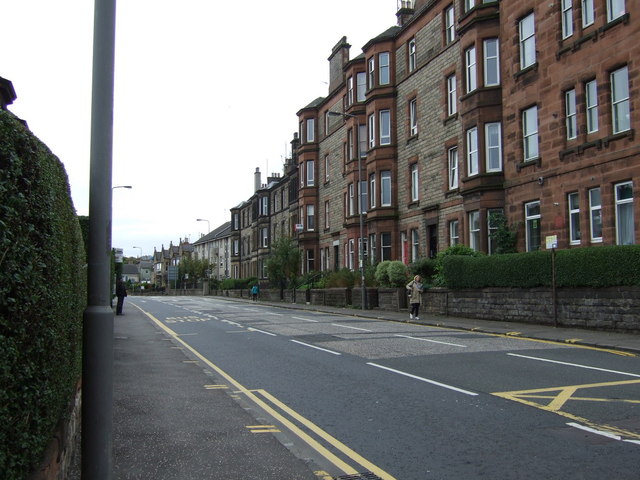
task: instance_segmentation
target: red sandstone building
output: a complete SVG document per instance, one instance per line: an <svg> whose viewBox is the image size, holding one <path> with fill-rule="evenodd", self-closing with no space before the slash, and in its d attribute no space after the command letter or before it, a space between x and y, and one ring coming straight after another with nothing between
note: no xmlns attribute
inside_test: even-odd
<svg viewBox="0 0 640 480"><path fill-rule="evenodd" d="M397 25L371 39L353 59L345 36L333 47L329 60L329 93L298 111L299 128L291 162L298 167L257 192L257 218L242 225L260 221L263 233L234 232L248 244L241 276L260 273L256 254L285 230L296 235L303 254L303 272L344 268L358 269L361 256L368 264L390 259L408 262L431 256L459 242L490 254L494 252L492 213L504 213L509 224L518 228L518 251L546 249L546 241L555 236L558 248L639 243L640 156L634 128L638 123L640 22L633 16L640 6L637 0L494 1L490 0L398 1ZM273 196L266 208L259 198L286 188L287 201L281 193L277 210Z"/></svg>

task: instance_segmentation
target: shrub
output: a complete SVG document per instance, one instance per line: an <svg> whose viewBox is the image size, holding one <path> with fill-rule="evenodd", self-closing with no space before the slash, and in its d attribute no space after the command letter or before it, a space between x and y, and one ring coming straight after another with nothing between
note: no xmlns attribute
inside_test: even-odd
<svg viewBox="0 0 640 480"><path fill-rule="evenodd" d="M436 274L436 260L428 258L422 258L409 265L409 272L411 276L420 275L425 283L429 284L433 281L432 277Z"/></svg>
<svg viewBox="0 0 640 480"><path fill-rule="evenodd" d="M331 272L326 276L325 285L328 288L352 288L355 284L355 273L350 270L346 268L344 268L336 272Z"/></svg>
<svg viewBox="0 0 640 480"><path fill-rule="evenodd" d="M0 111L0 343L0 453L0 471L4 480L23 479L41 458L57 423L63 416L80 376L82 336L82 318L86 303L86 260L80 227L71 199L67 175L60 161L9 112Z"/></svg>
<svg viewBox="0 0 640 480"><path fill-rule="evenodd" d="M399 261L391 261L389 265L387 270L389 282L389 286L394 287L403 287L407 284L408 280L408 268L403 262Z"/></svg>
<svg viewBox="0 0 640 480"><path fill-rule="evenodd" d="M436 273L433 277L434 284L440 286L448 285L449 286L445 278L443 270L444 266L443 263L446 258L452 256L466 256L477 257L483 255L481 252L476 251L469 247L462 244L457 244L452 246L451 246L436 256L434 268Z"/></svg>
<svg viewBox="0 0 640 480"><path fill-rule="evenodd" d="M387 260L381 262L377 265L376 270L374 275L377 282L380 286L389 286L388 267L391 262Z"/></svg>
<svg viewBox="0 0 640 480"><path fill-rule="evenodd" d="M446 285L453 289L466 288L502 287L522 288L547 287L552 286L552 252L548 251L474 257L466 256L448 256L442 260L442 274ZM558 287L600 287L630 285L640 285L640 245L627 246L598 246L556 251L556 283Z"/></svg>

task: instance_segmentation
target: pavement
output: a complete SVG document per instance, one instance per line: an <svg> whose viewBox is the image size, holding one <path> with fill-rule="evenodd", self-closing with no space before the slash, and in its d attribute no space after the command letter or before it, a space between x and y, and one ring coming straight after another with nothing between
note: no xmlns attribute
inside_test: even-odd
<svg viewBox="0 0 640 480"><path fill-rule="evenodd" d="M249 427L261 423L225 390L204 388L215 383L211 373L191 359L138 309L126 301L124 315L114 317L114 361L113 480L162 480L190 479L239 480L326 480L332 477L314 474L315 466L298 458L271 434L255 435ZM640 355L640 334L610 332L433 315L421 315L414 323L432 326L608 349ZM258 303L284 308L299 309L400 322L409 321L408 312L400 312L265 302ZM79 457L77 453L69 480L80 479ZM248 300L215 298L227 301L252 303Z"/></svg>

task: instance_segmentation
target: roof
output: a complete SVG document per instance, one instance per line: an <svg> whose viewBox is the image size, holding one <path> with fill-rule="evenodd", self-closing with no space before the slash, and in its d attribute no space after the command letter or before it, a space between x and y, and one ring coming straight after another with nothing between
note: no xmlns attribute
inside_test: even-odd
<svg viewBox="0 0 640 480"><path fill-rule="evenodd" d="M230 235L231 229L231 222L229 221L218 227L214 230L193 243L193 245L197 245L202 244L213 241L217 239L225 237Z"/></svg>
<svg viewBox="0 0 640 480"><path fill-rule="evenodd" d="M137 264L123 264L122 272L123 274L132 275L138 275L139 273L139 269Z"/></svg>
<svg viewBox="0 0 640 480"><path fill-rule="evenodd" d="M363 50L365 50L372 44L387 40L393 39L398 33L402 27L394 25L375 37L370 40L363 46Z"/></svg>

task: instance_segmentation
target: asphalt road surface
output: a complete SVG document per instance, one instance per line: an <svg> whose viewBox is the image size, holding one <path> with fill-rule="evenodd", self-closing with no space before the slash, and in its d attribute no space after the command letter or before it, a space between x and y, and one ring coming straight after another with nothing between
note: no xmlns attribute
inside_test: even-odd
<svg viewBox="0 0 640 480"><path fill-rule="evenodd" d="M314 462L318 478L371 478L406 480L445 479L640 479L640 359L633 355L612 351L417 325L200 297L129 297L130 303L141 310L192 359L212 373L212 388L223 389L256 418L256 425L267 425L255 433L273 435L299 457Z"/></svg>

